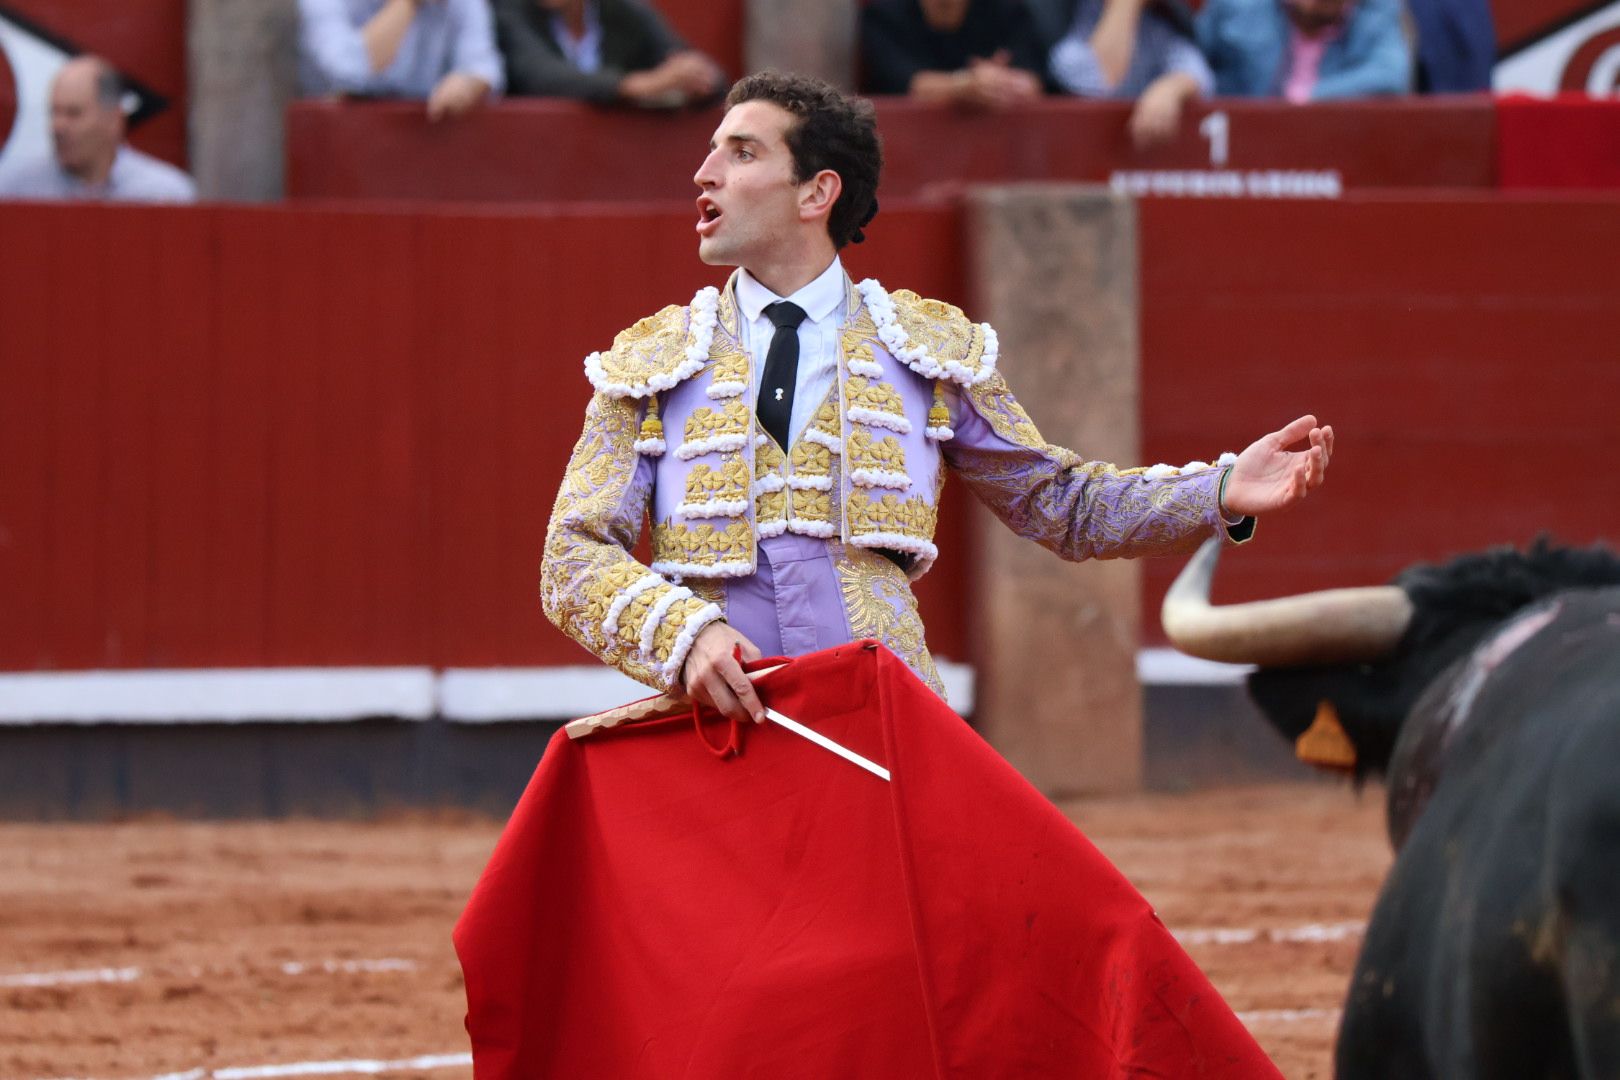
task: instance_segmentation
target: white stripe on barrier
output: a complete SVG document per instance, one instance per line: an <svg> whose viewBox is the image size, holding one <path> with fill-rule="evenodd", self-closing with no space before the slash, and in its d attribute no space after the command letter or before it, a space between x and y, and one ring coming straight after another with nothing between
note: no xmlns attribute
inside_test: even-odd
<svg viewBox="0 0 1620 1080"><path fill-rule="evenodd" d="M443 671L439 685L439 711L445 719L456 722L483 723L517 719L569 719L594 714L653 694L651 689L606 666L579 666L563 667L477 669L454 668ZM951 704L961 715L971 713L974 697L974 670L970 665L943 660L936 662Z"/></svg>
<svg viewBox="0 0 1620 1080"><path fill-rule="evenodd" d="M1248 944L1261 941L1276 943L1304 943L1341 941L1358 938L1364 934L1367 924L1363 921L1347 921L1333 924L1310 924L1289 928L1206 928L1172 931L1174 938L1183 945L1229 945Z"/></svg>
<svg viewBox="0 0 1620 1080"><path fill-rule="evenodd" d="M448 669L439 674L426 667L358 668L221 669L0 673L0 725L131 723L333 722L376 717L423 721L437 715L454 722L478 723L528 719L561 721L595 713L652 694L651 689L601 664L534 668ZM960 714L972 712L975 673L970 665L941 660L938 665L949 699Z"/></svg>
<svg viewBox="0 0 1620 1080"><path fill-rule="evenodd" d="M0 723L147 723L283 721L342 721L373 717L393 717L420 721L434 715L436 678L428 667L357 668L303 668L104 671L0 674Z"/></svg>
<svg viewBox="0 0 1620 1080"><path fill-rule="evenodd" d="M1311 1021L1330 1021L1337 1023L1342 1013L1341 1009L1306 1008L1302 1009L1273 1009L1245 1011L1236 1013L1239 1020L1246 1025L1258 1026L1275 1023L1293 1023Z"/></svg>
<svg viewBox="0 0 1620 1080"><path fill-rule="evenodd" d="M1252 665L1228 664L1193 658L1170 648L1159 647L1139 650L1136 665L1138 680L1143 686L1158 685L1219 686L1240 685L1245 677L1255 669Z"/></svg>

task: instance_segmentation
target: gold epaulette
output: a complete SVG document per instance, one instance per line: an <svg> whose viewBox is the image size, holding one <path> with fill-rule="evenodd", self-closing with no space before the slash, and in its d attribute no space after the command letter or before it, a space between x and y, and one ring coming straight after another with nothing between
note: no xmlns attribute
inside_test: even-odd
<svg viewBox="0 0 1620 1080"><path fill-rule="evenodd" d="M920 347L922 354L915 356L895 355L924 377L947 379L967 387L988 378L996 363L998 347L995 331L986 323L973 323L960 308L941 301L924 298L909 290L898 290L888 295L893 303L895 320L904 332L907 344L901 352L912 352Z"/></svg>
<svg viewBox="0 0 1620 1080"><path fill-rule="evenodd" d="M700 371L707 360L716 322L717 290L711 287L699 291L690 306L670 305L616 335L611 350L586 357L585 373L597 391L615 398L643 398L669 389Z"/></svg>

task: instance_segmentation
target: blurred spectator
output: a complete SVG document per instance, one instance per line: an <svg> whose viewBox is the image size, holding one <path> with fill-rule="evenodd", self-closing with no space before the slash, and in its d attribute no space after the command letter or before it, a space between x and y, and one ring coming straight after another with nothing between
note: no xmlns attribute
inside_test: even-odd
<svg viewBox="0 0 1620 1080"><path fill-rule="evenodd" d="M94 56L80 56L65 63L52 81L49 100L53 156L21 167L0 181L0 197L54 200L97 200L142 202L193 202L197 196L192 180L180 169L125 145L126 120L123 107L124 87L120 76L106 61Z"/></svg>
<svg viewBox="0 0 1620 1080"><path fill-rule="evenodd" d="M1407 7L1415 25L1417 37L1417 90L1427 93L1452 93L1490 90L1497 49L1493 17L1488 0L1409 0Z"/></svg>
<svg viewBox="0 0 1620 1080"><path fill-rule="evenodd" d="M688 47L653 8L639 0L495 0L496 25L512 94L574 98L599 103L623 102L650 107L678 107L713 99L726 89L726 77L718 65L702 53Z"/></svg>
<svg viewBox="0 0 1620 1080"><path fill-rule="evenodd" d="M1136 100L1128 126L1138 148L1168 141L1176 135L1185 102L1212 92L1213 74L1196 44L1191 14L1173 0L1079 0L1065 33L1052 48L1048 62L1054 81L1070 93L1088 97Z"/></svg>
<svg viewBox="0 0 1620 1080"><path fill-rule="evenodd" d="M982 108L1004 107L1040 97L1044 78L1043 45L1034 18L1023 0L871 0L861 12L861 43L866 93L907 94L919 99Z"/></svg>
<svg viewBox="0 0 1620 1080"><path fill-rule="evenodd" d="M1402 24L1401 0L1208 0L1198 16L1198 38L1215 72L1217 93L1224 96L1281 97L1295 103L1407 92L1410 88L1411 55Z"/></svg>
<svg viewBox="0 0 1620 1080"><path fill-rule="evenodd" d="M426 100L429 119L460 115L503 87L503 71L495 43L487 0L300 0L300 76L303 92L309 96L338 95Z"/></svg>

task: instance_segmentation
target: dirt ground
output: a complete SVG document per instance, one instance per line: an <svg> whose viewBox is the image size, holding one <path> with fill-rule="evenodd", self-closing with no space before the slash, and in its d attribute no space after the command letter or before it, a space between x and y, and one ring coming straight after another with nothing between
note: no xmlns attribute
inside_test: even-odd
<svg viewBox="0 0 1620 1080"><path fill-rule="evenodd" d="M499 832L499 822L455 816L413 817L370 823L185 823L153 821L87 826L0 825L0 1077L117 1080L251 1080L279 1076L384 1075L398 1079L457 1080L469 1077L460 974L448 934ZM1327 1079L1337 1012L1368 911L1389 861L1379 792L1305 784L1242 788L1180 796L1149 795L1076 801L1063 808L1151 900L1290 1080Z"/></svg>

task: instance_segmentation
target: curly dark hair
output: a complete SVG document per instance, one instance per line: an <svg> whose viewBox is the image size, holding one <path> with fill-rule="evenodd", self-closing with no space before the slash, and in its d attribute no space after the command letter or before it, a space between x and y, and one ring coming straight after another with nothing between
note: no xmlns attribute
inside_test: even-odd
<svg viewBox="0 0 1620 1080"><path fill-rule="evenodd" d="M828 233L837 249L865 240L862 230L878 212L876 192L882 167L882 149L872 104L864 99L848 96L826 83L804 75L766 71L747 76L732 86L725 103L727 110L749 101L765 101L781 107L798 119L786 132L786 143L793 157L796 183L805 181L824 169L838 173L843 188L828 217Z"/></svg>

